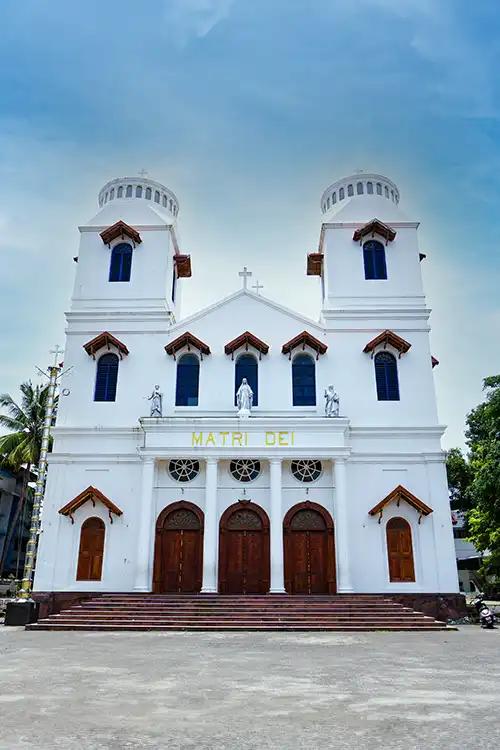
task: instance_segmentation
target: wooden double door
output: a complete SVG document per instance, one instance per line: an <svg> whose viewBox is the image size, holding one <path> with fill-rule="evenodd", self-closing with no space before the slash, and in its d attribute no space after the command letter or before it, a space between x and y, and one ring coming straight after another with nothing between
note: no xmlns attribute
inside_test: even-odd
<svg viewBox="0 0 500 750"><path fill-rule="evenodd" d="M336 592L334 532L333 520L327 510L312 502L306 502L295 506L286 514L284 521L284 548L285 590L291 594L331 594Z"/></svg>
<svg viewBox="0 0 500 750"><path fill-rule="evenodd" d="M194 504L187 502L179 502L171 505L164 509L158 518L156 526L153 589L154 593L195 593L201 591L202 583L203 548L203 512Z"/></svg>
<svg viewBox="0 0 500 750"><path fill-rule="evenodd" d="M219 592L229 594L263 594L268 592L270 583L269 518L264 510L251 502L238 502L226 510L221 518L219 540Z"/></svg>

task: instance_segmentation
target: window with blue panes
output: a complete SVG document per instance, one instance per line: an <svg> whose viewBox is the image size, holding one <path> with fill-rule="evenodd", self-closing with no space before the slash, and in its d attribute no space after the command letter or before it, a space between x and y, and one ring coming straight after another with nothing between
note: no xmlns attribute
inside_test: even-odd
<svg viewBox="0 0 500 750"><path fill-rule="evenodd" d="M299 354L294 359L292 365L292 380L293 402L293 406L312 406L316 405L315 363L313 358L306 354Z"/></svg>
<svg viewBox="0 0 500 750"><path fill-rule="evenodd" d="M94 397L94 401L106 401L110 402L116 400L116 394L119 359L117 355L112 353L108 353L101 356L97 363L97 368Z"/></svg>
<svg viewBox="0 0 500 750"><path fill-rule="evenodd" d="M253 392L253 406L258 406L258 363L256 358L250 354L243 354L236 360L235 371L235 391L234 402L236 406L236 393L242 382L245 377Z"/></svg>
<svg viewBox="0 0 500 750"><path fill-rule="evenodd" d="M109 277L109 282L126 282L130 281L131 274L132 252L132 248L130 244L126 243L121 243L114 246L111 255Z"/></svg>
<svg viewBox="0 0 500 750"><path fill-rule="evenodd" d="M365 278L370 280L387 279L387 273L385 251L384 246L379 241L371 240L364 243L363 248L363 254Z"/></svg>
<svg viewBox="0 0 500 750"><path fill-rule="evenodd" d="M176 397L176 406L197 406L199 397L199 359L193 354L185 354L179 360L177 366Z"/></svg>
<svg viewBox="0 0 500 750"><path fill-rule="evenodd" d="M379 352L374 358L377 393L377 397L379 401L400 401L397 363L396 359L390 352Z"/></svg>

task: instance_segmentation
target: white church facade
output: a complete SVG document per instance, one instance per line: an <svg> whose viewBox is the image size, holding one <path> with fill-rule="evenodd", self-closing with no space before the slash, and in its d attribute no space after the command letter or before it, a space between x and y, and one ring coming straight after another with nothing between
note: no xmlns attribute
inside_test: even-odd
<svg viewBox="0 0 500 750"><path fill-rule="evenodd" d="M379 174L360 174L337 181L324 192L318 250L307 257L307 274L318 276L318 321L309 319L249 289L247 269L241 273L243 289L184 319L179 306L180 287L191 274L191 259L178 244L178 200L168 188L146 177L111 180L100 192L98 214L83 226L67 328L64 366L71 369L62 384L47 481L34 587L35 593L124 592L186 592L324 594L332 593L455 594L458 586L446 475L432 371L435 363L429 344L429 310L423 293L417 223L401 212L397 185ZM247 387L235 398L245 378Z"/></svg>

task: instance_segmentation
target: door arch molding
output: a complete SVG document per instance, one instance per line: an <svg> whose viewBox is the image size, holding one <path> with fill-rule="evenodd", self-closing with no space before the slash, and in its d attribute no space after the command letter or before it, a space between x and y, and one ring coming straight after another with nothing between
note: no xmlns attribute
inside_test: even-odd
<svg viewBox="0 0 500 750"><path fill-rule="evenodd" d="M305 501L295 505L286 513L283 523L284 548L285 589L289 593L327 593L332 594L336 592L336 578L334 522L328 510L319 504L309 501Z"/></svg>
<svg viewBox="0 0 500 750"><path fill-rule="evenodd" d="M153 582L153 593L179 592L194 593L200 591L202 586L204 514L198 506L188 501L179 501L167 505L160 513L157 519L155 529L155 540Z"/></svg>
<svg viewBox="0 0 500 750"><path fill-rule="evenodd" d="M239 501L228 507L221 516L219 527L219 593L268 593L270 584L270 543L269 534L270 524L268 514L258 505L249 501Z"/></svg>

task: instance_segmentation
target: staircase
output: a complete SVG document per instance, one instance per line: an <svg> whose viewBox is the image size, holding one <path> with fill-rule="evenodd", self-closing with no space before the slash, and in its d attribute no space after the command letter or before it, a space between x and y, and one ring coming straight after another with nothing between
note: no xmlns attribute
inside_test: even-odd
<svg viewBox="0 0 500 750"><path fill-rule="evenodd" d="M396 631L430 631L447 629L446 624L379 595L317 595L307 596L279 594L263 595L173 594L169 595L137 594L105 594L88 600L25 627L30 630L127 631L341 631L348 632L373 630Z"/></svg>

